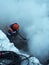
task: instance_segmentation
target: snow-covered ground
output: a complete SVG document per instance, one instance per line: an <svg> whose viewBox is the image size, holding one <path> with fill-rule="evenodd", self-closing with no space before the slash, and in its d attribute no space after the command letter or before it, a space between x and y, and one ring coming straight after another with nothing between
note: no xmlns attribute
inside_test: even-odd
<svg viewBox="0 0 49 65"><path fill-rule="evenodd" d="M18 22L20 26L20 27L26 34L26 36L28 40L28 45L30 53L37 57L43 62L46 60L47 60L48 57L49 59L49 0L0 0L0 28L4 29L3 28L3 25L5 29L6 25L9 26L7 25L14 22Z"/></svg>

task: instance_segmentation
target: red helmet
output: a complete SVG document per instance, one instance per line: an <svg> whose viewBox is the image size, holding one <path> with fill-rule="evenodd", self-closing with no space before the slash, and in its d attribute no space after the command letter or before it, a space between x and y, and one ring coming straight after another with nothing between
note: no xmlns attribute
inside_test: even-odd
<svg viewBox="0 0 49 65"><path fill-rule="evenodd" d="M13 24L13 29L19 30L17 29L19 29L19 25L16 23Z"/></svg>

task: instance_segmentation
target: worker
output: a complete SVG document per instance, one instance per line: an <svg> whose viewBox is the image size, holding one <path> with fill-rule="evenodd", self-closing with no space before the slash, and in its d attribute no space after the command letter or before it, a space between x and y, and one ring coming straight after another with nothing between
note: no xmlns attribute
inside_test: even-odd
<svg viewBox="0 0 49 65"><path fill-rule="evenodd" d="M19 24L17 23L13 23L15 24L11 24L8 28L8 35L16 37L14 36L19 35L22 39L26 40L19 32Z"/></svg>
<svg viewBox="0 0 49 65"><path fill-rule="evenodd" d="M19 27L18 23L13 23L15 24L11 24L8 28L8 33L12 36L14 36L16 34L17 36L19 28Z"/></svg>

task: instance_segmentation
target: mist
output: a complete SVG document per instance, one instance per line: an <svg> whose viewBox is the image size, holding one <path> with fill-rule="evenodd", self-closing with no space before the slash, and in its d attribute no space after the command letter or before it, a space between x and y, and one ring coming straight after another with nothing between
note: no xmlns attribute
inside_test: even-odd
<svg viewBox="0 0 49 65"><path fill-rule="evenodd" d="M49 57L49 0L0 0L0 30L1 28L4 32L6 30L7 26L11 24L12 23L16 22L19 23L21 31L22 29L23 31L26 35L27 40L28 38L28 43L29 53L38 58L40 58L38 59L42 62L45 62Z"/></svg>

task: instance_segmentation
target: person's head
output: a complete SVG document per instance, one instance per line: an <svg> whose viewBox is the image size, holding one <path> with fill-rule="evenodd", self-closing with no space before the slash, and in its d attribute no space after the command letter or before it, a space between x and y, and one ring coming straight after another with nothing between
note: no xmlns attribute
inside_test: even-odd
<svg viewBox="0 0 49 65"><path fill-rule="evenodd" d="M14 23L13 25L13 29L14 29L18 30L19 28L19 24L18 23Z"/></svg>

